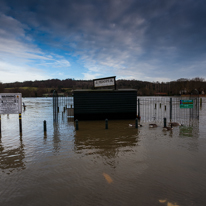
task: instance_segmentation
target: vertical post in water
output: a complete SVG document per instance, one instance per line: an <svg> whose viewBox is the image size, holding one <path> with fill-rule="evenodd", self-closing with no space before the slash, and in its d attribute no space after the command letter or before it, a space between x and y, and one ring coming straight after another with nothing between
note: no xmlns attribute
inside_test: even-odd
<svg viewBox="0 0 206 206"><path fill-rule="evenodd" d="M164 127L166 127L166 118L164 118Z"/></svg>
<svg viewBox="0 0 206 206"><path fill-rule="evenodd" d="M170 123L172 120L172 98L170 98Z"/></svg>
<svg viewBox="0 0 206 206"><path fill-rule="evenodd" d="M46 125L46 120L43 121L44 127L44 132L48 131L47 130Z"/></svg>
<svg viewBox="0 0 206 206"><path fill-rule="evenodd" d="M138 128L138 118L136 118L135 124L135 128Z"/></svg>
<svg viewBox="0 0 206 206"><path fill-rule="evenodd" d="M19 129L20 135L22 132L22 122L21 113L19 113Z"/></svg>
<svg viewBox="0 0 206 206"><path fill-rule="evenodd" d="M140 121L140 101L138 97L138 118Z"/></svg>
<svg viewBox="0 0 206 206"><path fill-rule="evenodd" d="M108 129L108 119L105 119L105 129Z"/></svg>

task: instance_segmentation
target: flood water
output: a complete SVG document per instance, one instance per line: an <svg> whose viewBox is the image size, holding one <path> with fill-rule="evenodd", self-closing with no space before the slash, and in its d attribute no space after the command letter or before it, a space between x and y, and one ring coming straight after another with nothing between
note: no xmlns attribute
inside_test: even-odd
<svg viewBox="0 0 206 206"><path fill-rule="evenodd" d="M149 128L149 122L142 122L143 126L137 129L127 125L134 124L134 120L108 121L108 130L105 130L105 121L79 121L79 130L75 132L75 125L73 121L68 120L66 115L60 111L58 123L53 124L52 107L52 98L24 98L23 102L28 106L22 114L23 135L19 136L19 124L18 115L2 115L2 132L0 142L0 206L18 206L69 205L80 206L89 205L93 206L110 205L135 205L156 206L189 205L202 206L206 204L206 99L203 99L203 105L200 109L200 119L186 126L174 127L173 131L163 131L161 123L158 128ZM43 120L47 120L47 134L43 132Z"/></svg>

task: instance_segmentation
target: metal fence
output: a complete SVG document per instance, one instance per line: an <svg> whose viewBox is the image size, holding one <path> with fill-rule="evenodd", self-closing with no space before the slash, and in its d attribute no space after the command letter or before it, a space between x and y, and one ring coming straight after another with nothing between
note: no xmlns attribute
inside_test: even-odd
<svg viewBox="0 0 206 206"><path fill-rule="evenodd" d="M199 98L194 96L195 97L189 96L191 97L139 97L137 101L138 101L138 103L137 114L141 117L141 121L146 122L162 122L163 118L167 118L168 121L177 121L180 123L184 123L189 122L194 119L198 119L199 117ZM180 100L193 100L193 108L180 108Z"/></svg>
<svg viewBox="0 0 206 206"><path fill-rule="evenodd" d="M55 90L53 93L53 120L54 122L58 122L58 116L61 114L66 113L66 109L69 108L73 108L73 97L60 96Z"/></svg>
<svg viewBox="0 0 206 206"><path fill-rule="evenodd" d="M197 119L199 119L199 110L201 102L199 101L199 97L194 95L189 97L138 97L137 100L137 115L141 117L140 121L143 122L155 122L153 123L163 122L163 118L167 118L168 123L170 121L182 123L180 124L189 124L192 120ZM74 106L73 97L60 96L59 97L57 93L53 93L53 117L54 121L58 121L58 115L62 114L68 108L74 108ZM180 100L193 100L193 108L180 108Z"/></svg>

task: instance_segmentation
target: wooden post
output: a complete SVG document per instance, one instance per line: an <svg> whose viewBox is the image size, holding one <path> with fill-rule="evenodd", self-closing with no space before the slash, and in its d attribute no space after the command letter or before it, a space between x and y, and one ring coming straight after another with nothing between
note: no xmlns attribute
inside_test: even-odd
<svg viewBox="0 0 206 206"><path fill-rule="evenodd" d="M19 129L20 135L22 132L22 122L21 113L19 113Z"/></svg>

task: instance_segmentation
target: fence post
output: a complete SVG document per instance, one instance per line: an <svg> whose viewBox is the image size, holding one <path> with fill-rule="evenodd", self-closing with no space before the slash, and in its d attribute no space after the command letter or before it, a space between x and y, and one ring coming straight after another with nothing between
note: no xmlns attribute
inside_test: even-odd
<svg viewBox="0 0 206 206"><path fill-rule="evenodd" d="M47 130L46 125L46 120L43 121L44 127L44 132L48 131Z"/></svg>
<svg viewBox="0 0 206 206"><path fill-rule="evenodd" d="M164 127L166 127L166 118L164 118Z"/></svg>
<svg viewBox="0 0 206 206"><path fill-rule="evenodd" d="M170 98L170 123L172 120L172 98Z"/></svg>
<svg viewBox="0 0 206 206"><path fill-rule="evenodd" d="M138 128L138 118L136 118L135 125L136 128Z"/></svg>
<svg viewBox="0 0 206 206"><path fill-rule="evenodd" d="M138 97L138 118L140 121L140 101Z"/></svg>

